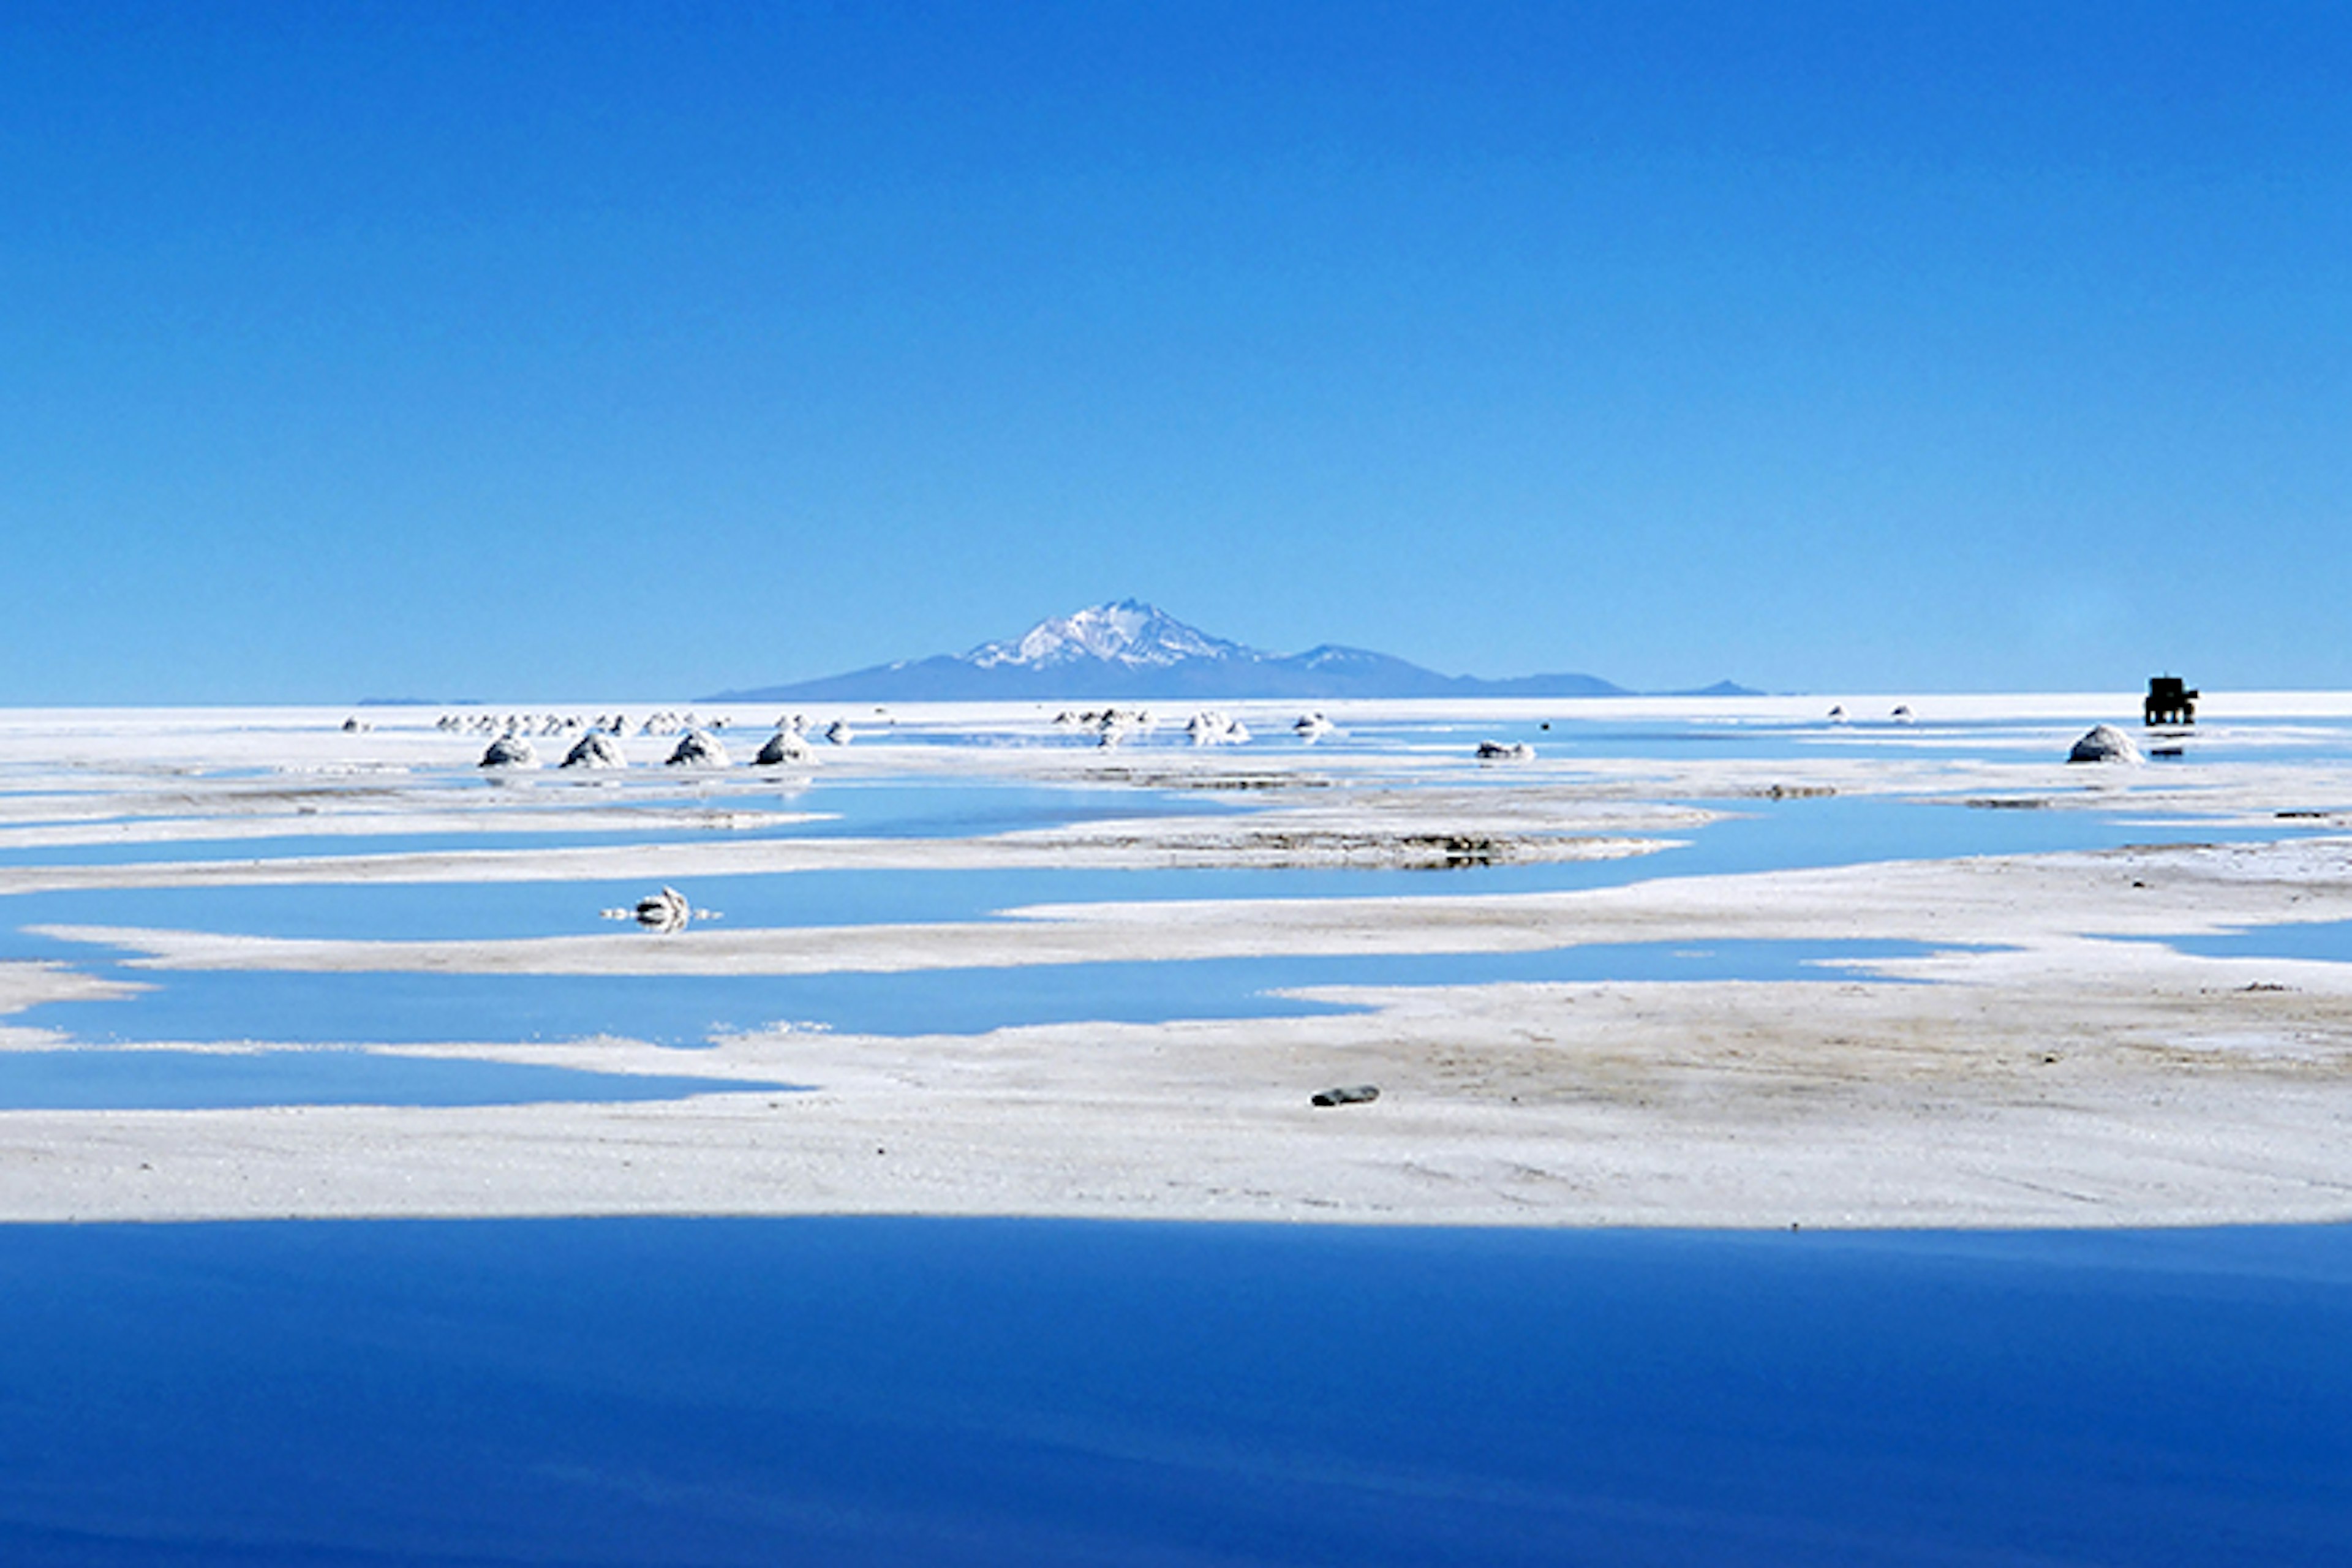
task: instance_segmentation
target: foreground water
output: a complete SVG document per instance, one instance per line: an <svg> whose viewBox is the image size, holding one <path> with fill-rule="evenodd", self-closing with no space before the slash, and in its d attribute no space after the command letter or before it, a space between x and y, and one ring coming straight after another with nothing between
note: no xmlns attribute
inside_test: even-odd
<svg viewBox="0 0 2352 1568"><path fill-rule="evenodd" d="M21 1563L2329 1563L2352 1536L2352 1233L2340 1228L2040 1235L1461 1232L1010 1222L596 1220L0 1229L0 1557Z"/></svg>

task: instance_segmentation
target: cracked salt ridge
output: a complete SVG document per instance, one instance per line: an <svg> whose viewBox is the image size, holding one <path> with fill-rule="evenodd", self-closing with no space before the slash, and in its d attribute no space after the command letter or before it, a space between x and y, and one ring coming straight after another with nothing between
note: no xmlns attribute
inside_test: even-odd
<svg viewBox="0 0 2352 1568"><path fill-rule="evenodd" d="M1004 1027L1066 1023L1156 1024L1181 1020L1307 1016L1372 1009L1286 994L1323 986L1446 986L1521 982L1834 981L1843 965L1923 956L1950 948L1895 940L1612 942L1533 952L1411 955L1307 955L795 975L582 976L236 971L108 971L146 989L124 997L41 1004L16 1015L13 1024L59 1031L81 1042L253 1042L411 1045L461 1040L562 1041L612 1035L679 1047L783 1023L865 1036L976 1035Z"/></svg>
<svg viewBox="0 0 2352 1568"><path fill-rule="evenodd" d="M799 1092L792 1086L763 1080L602 1072L559 1067L459 1058L385 1056L349 1049L214 1052L159 1049L0 1051L0 1110L246 1109L299 1105L457 1107L659 1100L724 1092Z"/></svg>

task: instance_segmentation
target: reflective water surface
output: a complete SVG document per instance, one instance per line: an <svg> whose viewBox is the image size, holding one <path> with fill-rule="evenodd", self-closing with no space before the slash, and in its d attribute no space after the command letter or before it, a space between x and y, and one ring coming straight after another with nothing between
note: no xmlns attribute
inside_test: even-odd
<svg viewBox="0 0 2352 1568"><path fill-rule="evenodd" d="M2352 1234L2339 1228L2056 1235L1462 1232L1011 1222L593 1220L0 1229L0 1556L37 1563L1034 1563L1488 1564L2330 1563L2352 1536Z"/></svg>

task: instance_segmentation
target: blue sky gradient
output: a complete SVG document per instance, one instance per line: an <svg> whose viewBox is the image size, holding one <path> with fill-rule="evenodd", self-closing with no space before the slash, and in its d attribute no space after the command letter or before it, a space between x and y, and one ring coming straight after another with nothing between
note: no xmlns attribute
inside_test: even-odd
<svg viewBox="0 0 2352 1568"><path fill-rule="evenodd" d="M1087 603L1134 594L1216 633L1277 650L1337 640L1482 676L1578 668L1650 689L1731 678L1775 689L2129 688L2163 668L2221 689L2352 683L2352 11L2324 5L803 5L18 4L0 11L0 599L11 628L0 702L145 702L710 691L961 648Z"/></svg>

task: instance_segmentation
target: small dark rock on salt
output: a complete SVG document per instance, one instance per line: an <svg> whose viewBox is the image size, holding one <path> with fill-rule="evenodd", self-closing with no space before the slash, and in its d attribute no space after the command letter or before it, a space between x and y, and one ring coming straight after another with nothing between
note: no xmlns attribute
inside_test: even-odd
<svg viewBox="0 0 2352 1568"><path fill-rule="evenodd" d="M1312 1104L1318 1107L1329 1107L1348 1104L1367 1103L1376 1100L1381 1091L1377 1086L1366 1084L1333 1088L1316 1093L1312 1098Z"/></svg>

